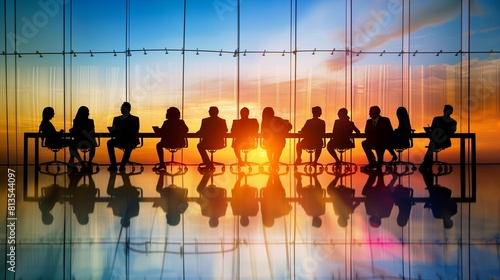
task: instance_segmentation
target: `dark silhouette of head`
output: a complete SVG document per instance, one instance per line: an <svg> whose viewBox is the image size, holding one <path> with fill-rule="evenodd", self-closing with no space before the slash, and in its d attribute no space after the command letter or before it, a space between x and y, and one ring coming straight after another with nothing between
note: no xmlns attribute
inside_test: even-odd
<svg viewBox="0 0 500 280"><path fill-rule="evenodd" d="M369 218L369 222L371 226L372 227L376 228L380 227L381 223L381 219L378 217L374 216L370 216Z"/></svg>
<svg viewBox="0 0 500 280"><path fill-rule="evenodd" d="M240 111L241 120L242 119L248 119L249 115L249 109L247 107L243 107Z"/></svg>
<svg viewBox="0 0 500 280"><path fill-rule="evenodd" d="M168 225L173 226L175 226L179 224L180 222L180 214L178 213L172 213L168 212L166 215L166 220Z"/></svg>
<svg viewBox="0 0 500 280"><path fill-rule="evenodd" d="M217 227L219 224L219 222L218 217L210 217L209 222L209 226L213 228Z"/></svg>
<svg viewBox="0 0 500 280"><path fill-rule="evenodd" d="M46 121L47 121L53 118L55 114L54 109L51 107L45 107L43 110L42 115L42 119Z"/></svg>
<svg viewBox="0 0 500 280"><path fill-rule="evenodd" d="M76 115L75 116L75 120L84 120L88 119L89 115L90 115L89 108L85 106L81 106L77 111Z"/></svg>
<svg viewBox="0 0 500 280"><path fill-rule="evenodd" d="M407 109L404 107L402 106L397 108L396 115L399 121L409 121L409 115Z"/></svg>
<svg viewBox="0 0 500 280"><path fill-rule="evenodd" d="M337 221L339 226L343 228L345 228L347 226L348 222L348 218L345 216L339 216Z"/></svg>
<svg viewBox="0 0 500 280"><path fill-rule="evenodd" d="M339 118L340 119L349 119L348 112L349 111L345 108L340 108L342 109L339 109L337 114Z"/></svg>
<svg viewBox="0 0 500 280"><path fill-rule="evenodd" d="M449 116L453 113L453 109L452 105L447 104L445 105L444 106L443 112L444 116Z"/></svg>
<svg viewBox="0 0 500 280"><path fill-rule="evenodd" d="M266 107L263 109L262 116L262 123L266 123L272 118L275 116L275 113L272 107Z"/></svg>
<svg viewBox="0 0 500 280"><path fill-rule="evenodd" d="M172 120L179 120L181 115L180 110L178 108L174 107L170 107L166 112L166 118Z"/></svg>
<svg viewBox="0 0 500 280"><path fill-rule="evenodd" d="M375 119L379 117L381 112L380 108L377 106L372 106L371 108L370 106L369 114L370 118Z"/></svg>
<svg viewBox="0 0 500 280"><path fill-rule="evenodd" d="M211 117L215 117L218 116L219 110L217 107L213 106L212 105L209 109L209 114Z"/></svg>
<svg viewBox="0 0 500 280"><path fill-rule="evenodd" d="M450 217L447 217L443 218L443 225L445 229L451 229L453 226L453 222Z"/></svg>
<svg viewBox="0 0 500 280"><path fill-rule="evenodd" d="M131 104L128 102L123 102L123 104L121 106L120 110L123 115L128 115L130 113L131 109Z"/></svg>
<svg viewBox="0 0 500 280"><path fill-rule="evenodd" d="M321 227L322 223L322 221L320 217L316 216L314 218L313 216L312 222L312 226L317 228Z"/></svg>
<svg viewBox="0 0 500 280"><path fill-rule="evenodd" d="M49 212L48 211L46 212L42 212L42 221L45 225L49 225L52 224L52 223L54 219L53 215Z"/></svg>
<svg viewBox="0 0 500 280"><path fill-rule="evenodd" d="M321 107L317 106L316 106L312 108L312 112L313 116L314 117L318 118L319 117L322 115L322 111Z"/></svg>
<svg viewBox="0 0 500 280"><path fill-rule="evenodd" d="M89 221L89 216L86 214L78 214L80 215L76 215L78 221L80 225L87 225Z"/></svg>
<svg viewBox="0 0 500 280"><path fill-rule="evenodd" d="M244 227L247 227L249 224L249 217L247 216L241 216L240 219L240 225Z"/></svg>
<svg viewBox="0 0 500 280"><path fill-rule="evenodd" d="M122 217L124 218L121 218L120 222L122 227L127 228L130 226L130 218L126 217Z"/></svg>

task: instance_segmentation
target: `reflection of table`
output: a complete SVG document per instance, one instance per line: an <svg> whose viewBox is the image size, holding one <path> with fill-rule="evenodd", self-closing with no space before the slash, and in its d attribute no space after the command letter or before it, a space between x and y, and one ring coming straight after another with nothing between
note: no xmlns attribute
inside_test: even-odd
<svg viewBox="0 0 500 280"><path fill-rule="evenodd" d="M472 202L476 201L476 137L475 133L456 133L450 138L455 139L459 139L459 156L460 160L459 164L460 168L460 182L461 194L460 198ZM24 132L23 155L23 161L24 171L23 175L24 193L25 199L27 194L28 170L28 165L30 165L28 158L31 151L33 152L34 166L38 166L39 162L39 153L41 133L33 132ZM470 173L471 193L470 197L466 197L466 188L467 178L466 165L471 165ZM146 138L160 138L155 132L144 132L139 134L139 137ZM418 139L425 139L429 137L425 132L413 133L411 138ZM110 138L111 134L107 132L105 133L95 133L101 138ZM302 136L298 133L290 133L286 138L299 138ZM195 133L188 133L187 138L199 139L199 136ZM365 138L365 133L353 134L353 138ZM332 137L332 133L326 133L324 138L328 139ZM33 139L34 143L33 150L30 149L30 139ZM35 181L38 181L38 172L35 172ZM467 146L468 148L468 155L470 158L470 162L467 162ZM232 138L232 134L226 134L226 138ZM69 133L62 135L65 136L70 137ZM466 140L470 141L468 144Z"/></svg>

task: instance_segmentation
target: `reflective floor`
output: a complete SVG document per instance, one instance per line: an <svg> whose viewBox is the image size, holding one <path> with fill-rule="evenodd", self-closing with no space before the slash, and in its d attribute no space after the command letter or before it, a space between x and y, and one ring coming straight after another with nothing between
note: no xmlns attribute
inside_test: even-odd
<svg viewBox="0 0 500 280"><path fill-rule="evenodd" d="M453 166L448 170L425 172L389 168L381 172L328 169L311 175L308 169L281 166L277 172L270 172L268 167L239 170L219 167L214 173L200 173L195 166L189 166L185 173L174 168L168 172L154 172L150 165L120 173L109 173L103 165L98 173L70 175L52 167L38 171L32 165L26 168L26 177L22 166L0 167L2 182L16 188L15 205L9 204L9 188L1 188L1 198L13 212L8 212L1 217L5 232L2 236L4 275L6 279L408 279L499 279L500 271L500 189L498 185L500 165L478 165L476 185L470 166Z"/></svg>

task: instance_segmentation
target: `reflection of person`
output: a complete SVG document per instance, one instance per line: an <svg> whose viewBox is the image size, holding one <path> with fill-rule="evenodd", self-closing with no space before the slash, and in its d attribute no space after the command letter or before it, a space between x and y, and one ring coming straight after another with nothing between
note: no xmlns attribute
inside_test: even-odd
<svg viewBox="0 0 500 280"><path fill-rule="evenodd" d="M123 181L123 185L115 188L116 172L111 172L110 175L107 188L107 192L111 197L108 206L112 208L114 215L121 218L120 220L121 226L126 228L130 226L130 222L131 218L138 216L139 212L139 200L140 192L137 187L133 186L130 181L130 175L125 173L120 173Z"/></svg>
<svg viewBox="0 0 500 280"><path fill-rule="evenodd" d="M402 148L408 148L410 144L411 129L412 130L410 122L409 115L405 107L399 107L396 112L398 120L398 127L394 131L392 135L391 140L388 151L392 156L392 161L397 161L398 157L393 149Z"/></svg>
<svg viewBox="0 0 500 280"><path fill-rule="evenodd" d="M445 229L449 229L453 227L453 220L450 218L457 213L457 203L451 199L452 192L449 188L442 186L438 184L434 184L434 174L430 171L423 171L422 174L426 185L429 192L429 196L428 200L424 203L424 208L430 208L433 214L434 218L443 220L443 226Z"/></svg>
<svg viewBox="0 0 500 280"><path fill-rule="evenodd" d="M62 138L63 129L58 132L50 121L54 116L55 114L53 107L44 107L42 114L42 120L39 126L39 131L44 139L46 147L51 148L59 149L60 148L69 147L70 155L68 165L70 173L76 171L76 166L74 162L75 157L82 164L82 159L79 154L77 150L76 142L70 139ZM84 166L84 164L81 165Z"/></svg>
<svg viewBox="0 0 500 280"><path fill-rule="evenodd" d="M232 192L231 205L232 211L234 216L240 216L240 225L244 227L248 226L249 222L249 217L257 215L259 209L258 200L258 192L257 188L250 186L246 184L241 185L241 180L247 176L243 173L240 173L234 187L231 192Z"/></svg>
<svg viewBox="0 0 500 280"><path fill-rule="evenodd" d="M51 185L42 189L42 196L38 202L38 205L42 215L42 222L46 225L52 224L54 218L51 212L56 203L56 202L63 203L66 196L67 196L68 192L66 188L55 183Z"/></svg>
<svg viewBox="0 0 500 280"><path fill-rule="evenodd" d="M203 176L198 185L197 190L200 195L198 202L200 204L203 217L204 216L209 217L209 223L210 227L217 227L219 224L219 218L225 216L227 207L226 194L226 189L218 187L213 184L208 185L209 180L213 179L213 173L209 172L205 172Z"/></svg>
<svg viewBox="0 0 500 280"><path fill-rule="evenodd" d="M92 162L95 155L95 151L97 143L93 135L95 127L93 119L89 119L89 115L90 115L88 107L84 106L80 106L78 110L73 121L73 126L70 131L76 144L77 148L89 149L89 157L87 169L92 170Z"/></svg>
<svg viewBox="0 0 500 280"><path fill-rule="evenodd" d="M252 118L251 120L249 117L249 109L245 107L240 110L240 114L241 118L238 120L234 120L231 128L231 132L233 135L233 139L232 146L234 150L236 156L238 160L238 165L243 165L243 161L241 158L241 150L252 149L256 147L257 138L259 125L257 119Z"/></svg>
<svg viewBox="0 0 500 280"><path fill-rule="evenodd" d="M108 140L107 145L108 154L110 159L110 165L107 171L115 171L117 170L115 153L114 148L119 148L124 150L122 160L120 166L120 170L125 170L125 165L129 160L132 151L139 143L139 129L140 127L139 118L130 114L131 108L131 104L125 101L121 106L120 110L122 114L121 116L114 117L112 127L110 130L112 139Z"/></svg>
<svg viewBox="0 0 500 280"><path fill-rule="evenodd" d="M275 219L283 216L288 215L292 207L287 201L286 194L278 174L276 171L271 171L266 186L260 190L261 202L262 223L266 227L270 227L274 225Z"/></svg>
<svg viewBox="0 0 500 280"><path fill-rule="evenodd" d="M322 223L320 216L325 214L325 207L324 192L318 179L316 175L311 176L314 180L314 185L310 184L308 187L303 187L301 174L297 172L295 174L297 181L296 189L299 196L299 202L302 206L306 214L313 217L312 224L315 227L321 227Z"/></svg>
<svg viewBox="0 0 500 280"><path fill-rule="evenodd" d="M270 107L264 108L262 113L261 132L263 139L262 145L266 152L272 168L277 169L281 155L286 142L286 137L288 133L292 128L292 125L287 121L279 117L275 116L274 110Z"/></svg>
<svg viewBox="0 0 500 280"><path fill-rule="evenodd" d="M160 171L158 180L156 190L160 195L160 205L166 214L166 220L168 225L175 226L179 224L181 215L185 212L188 206L187 197L188 193L187 189L177 187L174 185L164 187L164 178L165 172Z"/></svg>
<svg viewBox="0 0 500 280"><path fill-rule="evenodd" d="M328 186L327 191L332 200L332 202L335 213L338 217L337 221L340 227L346 227L348 222L349 217L360 204L359 201L354 202L354 198L355 190L347 187L343 185L337 185L338 179L339 181L339 176L336 176Z"/></svg>
<svg viewBox="0 0 500 280"><path fill-rule="evenodd" d="M313 118L307 120L300 132L302 140L297 143L296 148L297 158L295 162L296 165L301 163L302 161L301 157L302 153L302 149L315 149L315 154L314 163L318 163L317 162L322 151L323 142L323 138L325 133L326 127L325 121L319 118L322 113L322 109L318 106L312 107Z"/></svg>
<svg viewBox="0 0 500 280"><path fill-rule="evenodd" d="M394 200L392 190L397 177L394 174L390 183L386 186L384 182L384 174L379 170L368 170L367 172L369 176L365 185L361 193L366 197L365 204L366 211L369 218L370 226L377 228L381 225L381 220L384 218L389 217L394 204Z"/></svg>
<svg viewBox="0 0 500 280"><path fill-rule="evenodd" d="M370 119L368 119L365 126L366 140L362 141L362 146L365 153L367 157L369 164L364 168L381 168L383 161L384 152L387 147L391 137L393 130L391 123L389 118L380 115L380 108L377 106L372 106L369 111ZM377 155L377 159L376 161L375 156L372 150L375 150Z"/></svg>
<svg viewBox="0 0 500 280"><path fill-rule="evenodd" d="M432 158L433 152L437 149L441 149L451 147L451 137L455 132L457 128L457 122L450 116L453 112L453 106L446 104L448 105L444 105L443 116L438 116L434 117L430 128L427 128L426 131L429 136L429 142L428 149L426 153L423 161L420 167L421 170L432 168Z"/></svg>
<svg viewBox="0 0 500 280"><path fill-rule="evenodd" d="M73 212L78 220L79 224L84 225L88 224L89 220L89 214L93 213L96 200L97 190L95 184L90 172L88 175L89 182L86 185L85 183L78 185L79 181L86 175L83 173L79 173L70 175L69 190L72 196L71 202L73 206Z"/></svg>
<svg viewBox="0 0 500 280"><path fill-rule="evenodd" d="M348 112L346 108L341 108L338 112L338 118L339 119L335 120L332 132L332 137L327 146L328 151L332 156L338 164L340 160L337 155L335 149L345 149L354 148L355 145L352 139L352 132L358 133L359 135L360 131L353 122L349 120Z"/></svg>
<svg viewBox="0 0 500 280"><path fill-rule="evenodd" d="M178 108L174 107L170 107L166 112L166 119L158 130L155 129L155 133L161 136L161 140L157 143L156 148L159 160L159 165L158 170L165 170L164 155L163 148L173 148L171 149L183 148L185 145L185 138L189 130L187 126L184 121L180 119L181 114Z"/></svg>
<svg viewBox="0 0 500 280"><path fill-rule="evenodd" d="M404 186L399 184L394 187L393 193L394 197L395 205L398 206L399 212L397 218L397 223L400 227L404 227L408 222L412 206L414 205L413 198L413 189Z"/></svg>
<svg viewBox="0 0 500 280"><path fill-rule="evenodd" d="M224 137L228 130L227 128L226 121L218 116L219 111L217 107L212 106L209 110L210 117L203 119L199 130L197 133L201 139L197 146L199 152L203 163L207 169L213 169L213 165L211 162L206 150L211 149L220 149L224 147Z"/></svg>

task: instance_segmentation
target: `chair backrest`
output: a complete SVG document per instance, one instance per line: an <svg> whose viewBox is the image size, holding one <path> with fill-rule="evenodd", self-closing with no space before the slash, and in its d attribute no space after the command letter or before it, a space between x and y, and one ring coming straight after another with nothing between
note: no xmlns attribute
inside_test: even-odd
<svg viewBox="0 0 500 280"><path fill-rule="evenodd" d="M166 149L172 153L173 153L181 149L189 147L188 146L188 139L186 138L184 138L184 145L181 147L168 147L167 145Z"/></svg>

